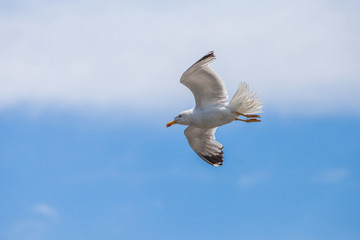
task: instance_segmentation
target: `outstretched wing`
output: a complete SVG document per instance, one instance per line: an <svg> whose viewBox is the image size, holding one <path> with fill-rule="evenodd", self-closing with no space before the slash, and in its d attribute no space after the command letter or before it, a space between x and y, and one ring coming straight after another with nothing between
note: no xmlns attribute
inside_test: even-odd
<svg viewBox="0 0 360 240"><path fill-rule="evenodd" d="M223 147L220 143L215 140L215 132L217 128L205 129L198 128L190 126L191 127L186 128L184 133L191 147L198 155L200 157L205 161L210 164L217 167L221 166L223 163L223 150L222 152Z"/></svg>
<svg viewBox="0 0 360 240"><path fill-rule="evenodd" d="M185 71L180 80L180 82L191 90L195 98L196 103L196 107L204 107L215 104L220 103L226 103L228 96L226 88L222 80L216 73L209 65L209 63L216 59L213 50L199 60L194 64L186 71Z"/></svg>

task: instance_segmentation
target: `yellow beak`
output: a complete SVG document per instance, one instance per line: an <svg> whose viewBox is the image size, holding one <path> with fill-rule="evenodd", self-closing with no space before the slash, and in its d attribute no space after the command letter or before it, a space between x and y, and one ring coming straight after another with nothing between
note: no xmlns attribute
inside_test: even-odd
<svg viewBox="0 0 360 240"><path fill-rule="evenodd" d="M173 125L174 124L176 124L176 121L169 121L171 122L167 123L166 127L168 128L169 127Z"/></svg>

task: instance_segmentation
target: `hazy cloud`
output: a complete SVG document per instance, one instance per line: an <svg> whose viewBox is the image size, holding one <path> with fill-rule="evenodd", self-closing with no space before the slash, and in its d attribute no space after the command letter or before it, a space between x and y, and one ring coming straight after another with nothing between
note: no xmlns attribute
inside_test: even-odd
<svg viewBox="0 0 360 240"><path fill-rule="evenodd" d="M39 203L41 204L38 204L33 207L33 211L37 213L38 214L48 217L52 218L56 218L58 215L56 209L52 207L49 205L43 203Z"/></svg>
<svg viewBox="0 0 360 240"><path fill-rule="evenodd" d="M254 186L262 183L266 181L269 177L269 173L266 171L256 171L254 172L242 175L238 181L238 185L243 188L246 188Z"/></svg>
<svg viewBox="0 0 360 240"><path fill-rule="evenodd" d="M268 106L280 112L331 113L348 110L359 111L358 104L360 100L360 57L358 2L344 5L339 1L274 1L270 2L228 1L213 1L182 4L162 2L149 4L139 1L15 1L6 8L6 14L0 15L0 85L0 108L10 107L24 102L37 105L56 104L83 107L128 105L132 107L152 110L167 108L177 103L181 110L184 104L190 107L194 101L189 90L178 83L183 71L209 50L214 50L219 59L213 64L228 86L230 96L234 93L239 82L246 79Z"/></svg>
<svg viewBox="0 0 360 240"><path fill-rule="evenodd" d="M35 220L23 220L13 225L9 230L4 236L5 240L13 240L17 239L28 240L43 240L47 239L46 236L50 228L49 224L47 223Z"/></svg>
<svg viewBox="0 0 360 240"><path fill-rule="evenodd" d="M317 179L321 182L326 183L333 184L338 183L344 180L349 174L347 170L342 168L336 168L334 169L330 169L322 171L319 175Z"/></svg>
<svg viewBox="0 0 360 240"><path fill-rule="evenodd" d="M12 240L16 239L29 240L42 240L49 239L48 235L54 225L54 221L53 220L57 218L58 214L55 208L47 204L43 203L40 203L35 205L30 208L31 214L24 213L22 218L15 221L15 222L11 223L9 228L5 233L1 234L5 240Z"/></svg>

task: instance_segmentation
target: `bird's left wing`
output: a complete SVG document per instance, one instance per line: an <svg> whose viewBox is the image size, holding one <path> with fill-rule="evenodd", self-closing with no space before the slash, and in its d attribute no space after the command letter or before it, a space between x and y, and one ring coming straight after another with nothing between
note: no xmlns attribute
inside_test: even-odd
<svg viewBox="0 0 360 240"><path fill-rule="evenodd" d="M216 73L209 65L215 58L214 52L211 51L199 60L194 64L186 71L185 71L180 80L180 82L191 90L195 98L196 103L196 107L204 107L220 103L225 103L228 97L226 88L222 80Z"/></svg>
<svg viewBox="0 0 360 240"><path fill-rule="evenodd" d="M191 127L186 128L185 132L184 132L187 139L191 147L197 154L200 157L205 161L210 164L217 167L221 166L223 162L223 150L222 152L223 147L220 143L215 140L215 132L217 128L205 129L198 128L190 126Z"/></svg>

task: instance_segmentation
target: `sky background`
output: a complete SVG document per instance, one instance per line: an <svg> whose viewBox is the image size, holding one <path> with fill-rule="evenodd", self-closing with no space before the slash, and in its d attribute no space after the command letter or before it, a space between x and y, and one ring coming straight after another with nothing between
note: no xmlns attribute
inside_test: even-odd
<svg viewBox="0 0 360 240"><path fill-rule="evenodd" d="M360 240L360 16L360 3L356 1L141 1L72 1L16 1L0 1L0 240L147 239L176 239L323 240ZM206 164L190 148L183 133L184 127L176 125L166 130L165 124L181 111L193 107L194 100L190 91L179 83L180 76L188 67L210 50L214 50L218 59L211 64L226 83L230 98L234 94L240 81L247 81L264 103L262 122L249 124L236 122L219 128L215 138L224 145L224 166L217 168Z"/></svg>

